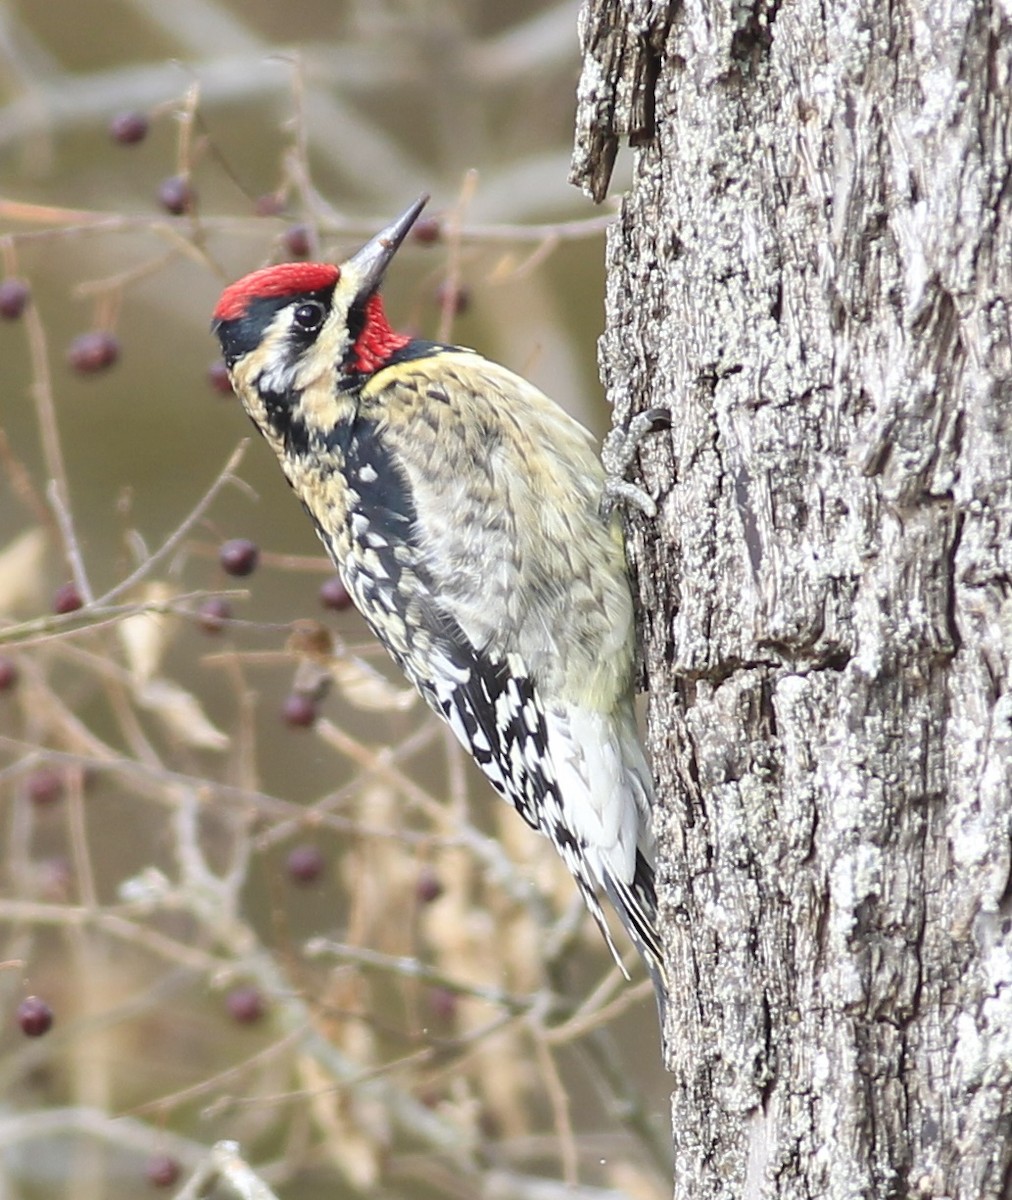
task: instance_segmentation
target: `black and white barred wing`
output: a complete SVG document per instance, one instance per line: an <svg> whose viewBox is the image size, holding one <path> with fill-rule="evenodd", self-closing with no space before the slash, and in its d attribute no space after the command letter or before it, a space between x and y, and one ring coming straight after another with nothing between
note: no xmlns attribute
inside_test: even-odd
<svg viewBox="0 0 1012 1200"><path fill-rule="evenodd" d="M610 717L555 705L546 709L531 678L516 654L496 661L475 647L452 618L432 606L430 624L434 637L426 662L429 673L424 680L406 668L431 706L437 711L495 788L531 826L546 836L566 863L617 964L624 969L596 894L597 886L605 891L652 972L661 956L655 930L656 904L649 847L638 843L638 809L649 804L649 774L644 760L629 764L623 754L628 740L619 737Z"/></svg>

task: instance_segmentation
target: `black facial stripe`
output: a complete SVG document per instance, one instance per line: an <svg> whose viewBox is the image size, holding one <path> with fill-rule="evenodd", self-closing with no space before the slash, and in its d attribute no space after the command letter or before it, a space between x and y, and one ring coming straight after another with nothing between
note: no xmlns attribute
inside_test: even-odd
<svg viewBox="0 0 1012 1200"><path fill-rule="evenodd" d="M356 370L354 364L357 356L356 345L365 327L367 314L366 307L372 293L354 298L347 314L346 321L348 332L348 339L341 367L338 386L342 392L356 390L361 384L363 373Z"/></svg>
<svg viewBox="0 0 1012 1200"><path fill-rule="evenodd" d="M294 393L286 391L273 391L266 389L257 381L257 391L264 405L267 422L274 433L281 438L288 449L300 456L307 455L309 448L309 435L304 421L294 415L294 407L298 399Z"/></svg>
<svg viewBox="0 0 1012 1200"><path fill-rule="evenodd" d="M262 341L267 329L279 311L289 306L316 300L329 308L334 290L333 286L311 292L275 297L258 297L251 299L242 315L234 319L214 321L212 329L219 339L226 363L231 367L244 355L256 349ZM293 361L315 342L319 330L304 330L296 326L290 335L291 357Z"/></svg>
<svg viewBox="0 0 1012 1200"><path fill-rule="evenodd" d="M348 311L346 320L349 336L349 347L354 347L365 326L366 318L366 305L371 295L357 296L353 301Z"/></svg>

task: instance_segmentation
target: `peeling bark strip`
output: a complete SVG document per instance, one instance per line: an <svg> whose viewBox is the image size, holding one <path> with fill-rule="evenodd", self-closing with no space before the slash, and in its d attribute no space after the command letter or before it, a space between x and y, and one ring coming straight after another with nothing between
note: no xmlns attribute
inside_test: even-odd
<svg viewBox="0 0 1012 1200"><path fill-rule="evenodd" d="M652 437L641 455L646 486L661 502L655 525L633 516L632 552L639 572L653 749L663 800L660 865L666 944L677 986L669 1011L677 1198L1009 1197L1012 1193L1012 313L1012 7L1007 2L688 0L683 4L588 0L580 22L585 52L573 176L600 199L620 140L636 139L633 185L609 244L608 326L601 343L602 370L620 422L633 410L667 403L675 415L670 438Z"/></svg>

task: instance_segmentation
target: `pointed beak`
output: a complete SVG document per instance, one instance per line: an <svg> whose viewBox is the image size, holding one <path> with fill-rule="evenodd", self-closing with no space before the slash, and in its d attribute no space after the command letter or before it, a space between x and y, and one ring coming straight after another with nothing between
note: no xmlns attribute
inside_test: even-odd
<svg viewBox="0 0 1012 1200"><path fill-rule="evenodd" d="M374 237L344 264L343 271L352 272L359 277L358 297L363 300L376 291L390 262L429 199L429 194L423 194L399 217Z"/></svg>

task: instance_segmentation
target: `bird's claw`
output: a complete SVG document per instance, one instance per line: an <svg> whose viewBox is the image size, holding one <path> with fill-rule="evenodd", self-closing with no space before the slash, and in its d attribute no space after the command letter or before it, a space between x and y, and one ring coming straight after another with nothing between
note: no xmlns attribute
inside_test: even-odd
<svg viewBox="0 0 1012 1200"><path fill-rule="evenodd" d="M601 460L605 470L606 478L601 504L602 514L608 517L619 503L633 505L649 518L654 518L657 513L656 503L644 489L626 479L625 475L644 437L671 427L671 415L668 409L655 407L635 415L626 428L613 428L605 437L601 453Z"/></svg>

